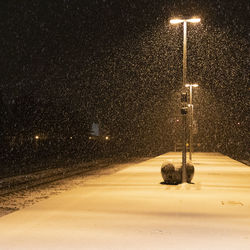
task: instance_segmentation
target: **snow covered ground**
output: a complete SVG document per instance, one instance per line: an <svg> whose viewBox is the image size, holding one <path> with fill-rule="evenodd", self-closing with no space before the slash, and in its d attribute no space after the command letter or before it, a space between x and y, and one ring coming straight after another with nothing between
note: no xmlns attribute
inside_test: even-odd
<svg viewBox="0 0 250 250"><path fill-rule="evenodd" d="M110 171L105 174L86 178L82 182L80 177L65 191L23 209L0 218L0 249L138 249L249 249L250 241L250 167L217 153L195 153L193 162L195 166L195 172L193 184L170 185L163 185L160 172L161 163L167 159L179 162L181 158L180 153L168 153L139 163L129 164L114 172Z"/></svg>
<svg viewBox="0 0 250 250"><path fill-rule="evenodd" d="M147 158L130 158L121 160L116 159L105 158L103 159L69 165L65 165L38 171L32 173L0 179L0 217L7 214L32 205L40 201L63 192L72 188L81 183L85 182L86 178L98 176L105 174L111 174L125 167L130 162L137 162L145 160ZM127 163L120 163L125 162Z"/></svg>

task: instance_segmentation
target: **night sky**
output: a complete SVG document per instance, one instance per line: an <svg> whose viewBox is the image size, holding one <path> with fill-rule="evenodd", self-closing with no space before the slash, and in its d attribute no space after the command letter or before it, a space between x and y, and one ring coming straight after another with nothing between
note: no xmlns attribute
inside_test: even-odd
<svg viewBox="0 0 250 250"><path fill-rule="evenodd" d="M73 123L78 125L77 131L91 122L98 121L106 126L114 134L138 137L140 141L159 143L170 134L176 118L180 116L180 104L179 97L182 80L182 25L169 25L170 17L181 16L200 16L201 24L188 24L188 82L199 82L200 86L194 93L194 102L197 118L200 122L200 138L206 133L210 140L214 140L215 132L226 132L218 141L230 138L245 138L248 133L249 111L249 74L248 70L249 46L249 0L213 0L179 1L125 0L121 1L105 0L24 1L5 1L0 5L1 19L0 25L1 29L0 43L1 53L0 63L1 73L1 96L8 112L7 117L11 117L23 130L32 124L32 130L51 127L52 123L61 123L61 130L69 130ZM243 147L247 148L245 141Z"/></svg>

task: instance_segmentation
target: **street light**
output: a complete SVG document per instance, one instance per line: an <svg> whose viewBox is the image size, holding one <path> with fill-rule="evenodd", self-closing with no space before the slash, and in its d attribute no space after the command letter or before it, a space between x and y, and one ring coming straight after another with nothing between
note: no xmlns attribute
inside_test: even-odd
<svg viewBox="0 0 250 250"><path fill-rule="evenodd" d="M186 83L187 61L187 24L188 22L192 23L196 23L200 22L201 19L199 18L192 18L190 19L172 19L171 18L170 23L173 24L183 23L183 85L184 87Z"/></svg>
<svg viewBox="0 0 250 250"><path fill-rule="evenodd" d="M187 68L187 22L196 23L200 22L200 18L192 18L190 19L171 19L170 22L172 24L176 24L183 23L183 88L184 88L187 81L186 82ZM187 179L186 170L186 116L183 112L183 142L182 161L182 184L184 181L185 183Z"/></svg>
<svg viewBox="0 0 250 250"><path fill-rule="evenodd" d="M192 84L185 84L185 87L189 87L190 92L189 97L189 106L191 111L190 114L190 123L189 140L189 159L192 160L193 144L193 112L192 95L192 89L193 87L197 87L200 86L196 83Z"/></svg>

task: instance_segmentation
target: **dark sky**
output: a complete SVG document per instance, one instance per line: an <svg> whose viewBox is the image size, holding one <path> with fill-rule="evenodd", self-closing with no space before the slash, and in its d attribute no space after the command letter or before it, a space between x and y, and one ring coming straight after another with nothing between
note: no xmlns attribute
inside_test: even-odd
<svg viewBox="0 0 250 250"><path fill-rule="evenodd" d="M0 39L1 55L0 61L1 75L1 90L5 100L9 102L20 96L32 96L43 102L51 101L60 105L69 107L69 110L88 113L92 120L99 118L107 123L128 127L147 123L151 131L158 123L177 108L178 96L182 74L182 25L169 25L169 19L177 15L200 16L202 23L188 26L188 81L201 83L202 99L211 96L225 112L227 106L233 119L247 120L249 90L248 80L249 16L249 0L218 0L214 1L200 0L186 1L140 0L136 1L130 0L117 1L113 0L100 0L24 1L9 1L1 4L1 35Z"/></svg>

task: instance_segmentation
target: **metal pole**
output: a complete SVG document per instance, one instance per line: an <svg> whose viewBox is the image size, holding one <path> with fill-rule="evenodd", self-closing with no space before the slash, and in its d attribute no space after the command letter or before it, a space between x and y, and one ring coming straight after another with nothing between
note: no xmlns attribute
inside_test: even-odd
<svg viewBox="0 0 250 250"><path fill-rule="evenodd" d="M190 124L189 139L189 159L192 160L193 144L193 111L192 96L192 84L190 84Z"/></svg>
<svg viewBox="0 0 250 250"><path fill-rule="evenodd" d="M187 181L186 168L186 130L187 122L186 124L187 117L184 113L183 118L183 144L182 161L182 183L186 182Z"/></svg>
<svg viewBox="0 0 250 250"><path fill-rule="evenodd" d="M187 69L187 23L185 20L183 23L183 88L185 88L186 81Z"/></svg>
<svg viewBox="0 0 250 250"><path fill-rule="evenodd" d="M187 23L185 20L183 23L183 90L185 87L186 82L187 64ZM182 160L182 183L186 182L187 178L186 177L186 115L183 115L183 141Z"/></svg>

